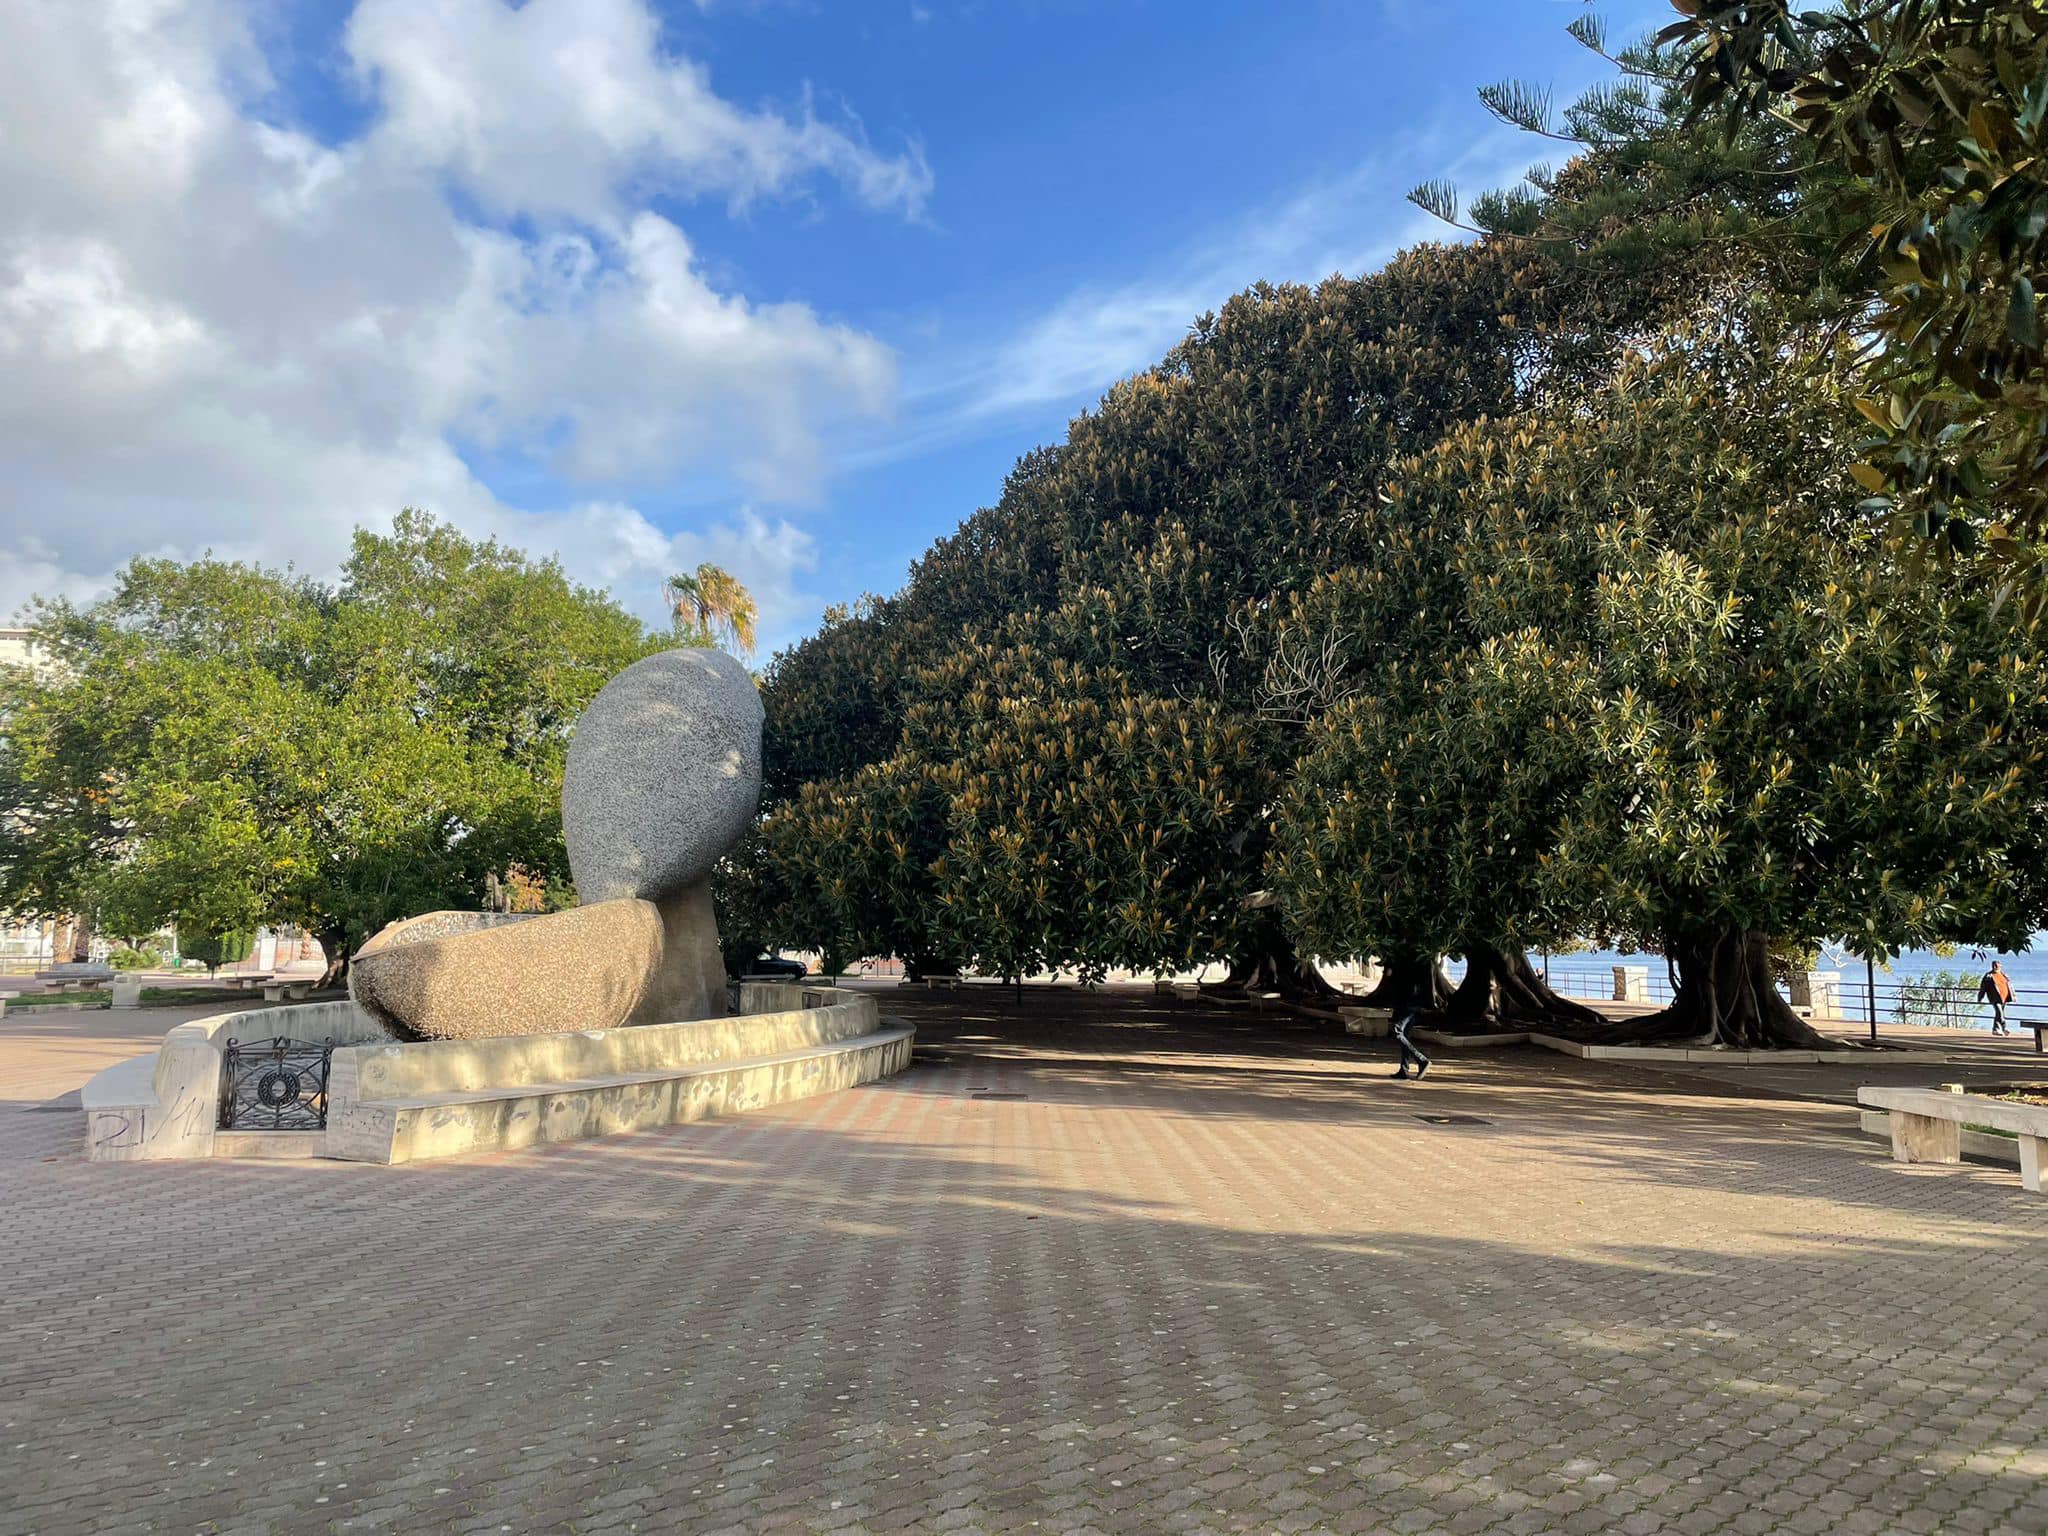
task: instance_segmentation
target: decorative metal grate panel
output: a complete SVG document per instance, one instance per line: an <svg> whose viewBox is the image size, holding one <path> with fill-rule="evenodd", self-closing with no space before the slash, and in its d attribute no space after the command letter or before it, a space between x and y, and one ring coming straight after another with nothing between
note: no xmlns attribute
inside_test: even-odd
<svg viewBox="0 0 2048 1536"><path fill-rule="evenodd" d="M246 1044L230 1039L224 1051L219 1126L231 1130L314 1131L325 1129L331 1045L276 1037L269 1041Z"/></svg>

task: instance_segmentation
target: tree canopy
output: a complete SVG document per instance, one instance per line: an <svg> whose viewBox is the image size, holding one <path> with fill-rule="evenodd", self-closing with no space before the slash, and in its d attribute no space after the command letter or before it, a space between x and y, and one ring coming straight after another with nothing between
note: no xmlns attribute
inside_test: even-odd
<svg viewBox="0 0 2048 1536"><path fill-rule="evenodd" d="M2048 534L2048 388L2039 297L2048 245L2048 7L2009 0L1856 0L1812 10L1781 0L1686 0L1656 39L1613 52L1616 75L1557 113L1544 89L1512 81L1480 92L1488 109L1519 128L1571 144L1575 157L1560 175L1538 172L1530 186L1473 200L1473 223L1598 288L1619 275L1623 295L1689 290L1714 273L1769 287L1783 303L1832 320L1859 344L1853 365L1864 426L1851 472L1867 494L1865 513L1887 516L1946 551L1988 555L2030 608L2042 601L2039 542ZM1430 211L1457 220L1456 193L1433 182L1414 195ZM1590 12L1571 25L1579 40L1606 54L1604 30Z"/></svg>
<svg viewBox="0 0 2048 1536"><path fill-rule="evenodd" d="M775 934L786 942L864 946L886 935L897 952L1015 972L1043 967L1095 972L1113 964L1168 968L1230 958L1244 978L1318 986L1272 922L1244 904L1261 885L1271 793L1291 759L1299 722L1261 710L1265 635L1276 600L1323 569L1332 540L1375 496L1385 466L1480 412L1511 409L1529 379L1542 338L1516 325L1514 267L1488 248L1422 247L1366 278L1305 287L1256 287L1200 321L1161 365L1119 385L1057 445L1021 460L998 501L932 547L901 594L844 614L767 669L767 780L776 803L760 846L835 902L789 901L786 911L839 932ZM849 846L869 849L873 861L848 869Z"/></svg>
<svg viewBox="0 0 2048 1536"><path fill-rule="evenodd" d="M1772 991L1762 952L1772 940L1843 937L1879 956L1899 946L1965 938L2023 945L2043 905L2037 832L2047 704L2036 623L1998 612L1988 585L1964 573L1913 571L1870 526L1847 475L1857 431L1835 371L1745 314L1671 334L1595 395L1548 402L1514 420L1463 428L1402 470L1391 496L1451 579L1435 587L1456 645L1407 654L1323 719L1281 809L1277 885L1298 932L1325 952L1458 947L1460 933L1506 951L1588 933L1646 938L1683 963L1672 1029L1740 1044L1812 1042Z"/></svg>
<svg viewBox="0 0 2048 1536"><path fill-rule="evenodd" d="M141 935L168 921L195 935L218 935L285 921L308 929L337 961L389 921L435 907L480 905L488 876L518 868L567 888L557 800L568 732L581 708L619 668L662 644L602 594L572 585L558 568L408 511L385 533L359 532L337 585L218 559L133 561L104 600L81 607L55 600L32 610L36 638L52 669L0 677L0 904L21 912L97 912L103 929Z"/></svg>
<svg viewBox="0 0 2048 1536"><path fill-rule="evenodd" d="M1302 288L1255 285L1017 466L998 500L931 547L902 592L846 610L767 669L769 816L737 882L778 941L1016 973L1229 962L1236 984L1315 990L1299 951L1387 960L1386 1000L1590 1032L1607 1026L1540 983L1526 948L1595 935L1655 945L1673 959L1681 1000L1645 1030L1752 1044L1811 1039L1770 987L1769 953L1836 936L1875 956L1926 939L2021 940L2048 911L2036 879L2043 718L2033 609L2002 608L1996 581L1918 558L1873 516L1866 261L1846 240L1883 195L1785 115L1752 114L1729 131L1690 113L1686 54L1669 41L1614 53L1623 78L1554 115L1540 92L1496 87L1492 109L1579 151L1523 193L1479 199L1472 244L1416 247L1373 274ZM1435 963L1462 954L1467 981L1452 994ZM1418 199L1455 218L1455 193L1438 185Z"/></svg>

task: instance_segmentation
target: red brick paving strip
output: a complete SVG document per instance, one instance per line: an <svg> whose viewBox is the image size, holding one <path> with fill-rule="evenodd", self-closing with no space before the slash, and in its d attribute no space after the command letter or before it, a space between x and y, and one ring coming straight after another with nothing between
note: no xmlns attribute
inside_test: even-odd
<svg viewBox="0 0 2048 1536"><path fill-rule="evenodd" d="M1756 1102L1519 1049L1456 1063L1418 1088L1388 1082L1378 1049L1184 1005L1030 992L1021 1008L975 993L884 1001L916 1018L928 1060L894 1082L719 1123L410 1169L249 1163L86 1165L77 1115L0 1107L0 1532L865 1531L1919 1532L2048 1530L2041 1403L2048 1353L2037 1318L2048 1208L2004 1169L1896 1169L1828 1107ZM1417 1114L1480 1115L1492 1125L1426 1125Z"/></svg>

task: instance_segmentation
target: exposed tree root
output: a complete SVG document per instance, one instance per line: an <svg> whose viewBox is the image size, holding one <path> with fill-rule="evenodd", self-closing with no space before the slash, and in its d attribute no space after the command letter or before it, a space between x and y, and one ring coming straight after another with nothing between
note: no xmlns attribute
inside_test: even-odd
<svg viewBox="0 0 2048 1536"><path fill-rule="evenodd" d="M1465 977L1439 1012L1444 1022L1454 1027L1478 1024L1497 1030L1530 1029L1572 1037L1579 1031L1604 1029L1610 1022L1590 1007L1554 992L1529 963L1526 955L1476 943L1467 948Z"/></svg>
<svg viewBox="0 0 2048 1536"><path fill-rule="evenodd" d="M1767 935L1726 927L1688 934L1670 941L1667 951L1677 967L1678 988L1670 1006L1649 1015L1609 1021L1604 1029L1572 1036L1587 1043L1684 1043L1746 1049L1834 1049L1837 1044L1816 1032L1778 992L1769 965Z"/></svg>

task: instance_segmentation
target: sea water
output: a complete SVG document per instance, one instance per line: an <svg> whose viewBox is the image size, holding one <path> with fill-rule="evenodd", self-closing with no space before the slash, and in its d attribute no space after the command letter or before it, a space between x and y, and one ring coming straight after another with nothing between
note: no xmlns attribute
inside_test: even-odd
<svg viewBox="0 0 2048 1536"><path fill-rule="evenodd" d="M2015 953L1988 946L1959 946L1947 956L1925 949L1906 950L1875 970L1879 1025L1907 1022L1990 1029L1990 1008L1974 1002L1976 987L1993 960L2000 961L2015 991L2008 1018L2048 1018L2048 934L2036 933L2031 949ZM1648 970L1653 999L1669 996L1666 957L1652 953L1622 953L1598 950L1551 955L1549 962L1553 974L1582 980L1587 972L1609 975L1613 966L1636 966ZM1839 1014L1858 1021L1868 1016L1865 962L1838 944L1824 946L1814 969L1839 972ZM1938 999L1923 991L1908 992L1902 1001L1908 1016L1901 1018L1902 991L1942 973L1963 978L1961 995ZM1532 952L1529 959L1540 974L1543 969L1543 955Z"/></svg>

